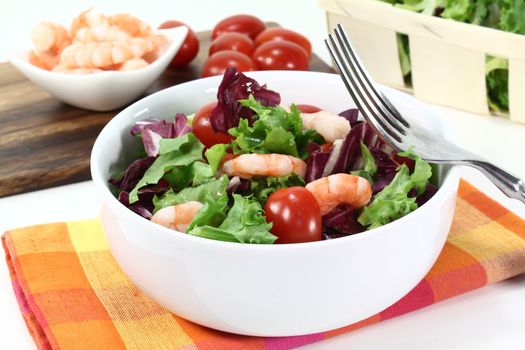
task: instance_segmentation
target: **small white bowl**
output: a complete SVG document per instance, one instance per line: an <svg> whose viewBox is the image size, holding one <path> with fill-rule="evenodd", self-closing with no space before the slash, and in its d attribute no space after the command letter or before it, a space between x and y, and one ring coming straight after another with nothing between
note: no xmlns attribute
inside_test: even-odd
<svg viewBox="0 0 525 350"><path fill-rule="evenodd" d="M168 45L163 54L145 68L131 71L108 71L85 74L70 74L48 71L35 66L28 61L28 51L10 54L7 59L28 78L40 87L58 99L68 104L85 109L97 111L108 111L123 106L139 96L161 75L180 48L186 37L188 29L185 25L174 28L158 30L157 33L165 35L168 40Z"/></svg>
<svg viewBox="0 0 525 350"><path fill-rule="evenodd" d="M113 255L124 272L141 290L167 309L184 318L209 327L233 333L263 336L283 336L300 335L330 330L362 320L392 305L419 283L435 262L444 245L453 218L459 175L458 168L444 169L439 191L424 205L408 215L382 227L343 238L302 244L264 245L239 244L212 240L180 233L155 224L128 210L110 192L108 180L115 170L129 162L135 150L128 129L136 121L148 118L171 118L178 112L193 114L202 105L216 99L217 88L222 77L212 77L186 83L160 91L135 103L120 113L107 124L96 140L91 157L91 171L93 179L105 202L101 215L102 224ZM246 73L259 82L280 93L284 103L308 103L336 113L354 105L338 75L312 72L268 71ZM430 109L410 96L383 86L383 91L406 117L447 135L446 131Z"/></svg>

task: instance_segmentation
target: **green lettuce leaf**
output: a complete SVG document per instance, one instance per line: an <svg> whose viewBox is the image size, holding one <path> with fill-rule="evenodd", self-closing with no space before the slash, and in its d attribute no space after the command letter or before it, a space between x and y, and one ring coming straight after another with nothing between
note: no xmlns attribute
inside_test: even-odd
<svg viewBox="0 0 525 350"><path fill-rule="evenodd" d="M203 208L200 209L196 214L188 227L187 232L191 231L194 228L200 226L207 226L216 227L222 223L226 217L226 213L228 208L228 197L225 195L217 199L212 198L211 196L205 199Z"/></svg>
<svg viewBox="0 0 525 350"><path fill-rule="evenodd" d="M305 183L303 179L294 173L286 176L274 177L267 177L257 180L251 180L250 185L250 192L257 201L264 207L269 196L274 192L280 189L284 188L288 188L294 186L305 186Z"/></svg>
<svg viewBox="0 0 525 350"><path fill-rule="evenodd" d="M411 65L410 52L409 39L408 35L397 33L396 35L399 58L404 81L406 86L412 84L411 73Z"/></svg>
<svg viewBox="0 0 525 350"><path fill-rule="evenodd" d="M226 154L229 147L229 145L227 144L215 144L210 148L205 151L205 157L211 167L212 172L215 174L219 168L221 160Z"/></svg>
<svg viewBox="0 0 525 350"><path fill-rule="evenodd" d="M233 242L263 244L271 244L278 238L269 232L272 226L271 223L267 223L265 218L263 209L259 203L249 198L234 194L234 203L223 222L218 227L208 226L199 226L193 225L191 230L188 231L189 234L210 239Z"/></svg>
<svg viewBox="0 0 525 350"><path fill-rule="evenodd" d="M196 201L204 203L208 200L218 200L223 197L227 198L226 190L229 182L227 175L224 175L218 179L213 180L195 187L188 187L183 189L177 193L172 189L169 190L159 198L154 196L153 203L155 207L154 213L155 212L165 207L191 201Z"/></svg>
<svg viewBox="0 0 525 350"><path fill-rule="evenodd" d="M192 186L197 186L205 183L210 181L215 178L216 170L215 172L211 165L201 161L196 161L190 165L190 169L191 183Z"/></svg>
<svg viewBox="0 0 525 350"><path fill-rule="evenodd" d="M395 6L404 9L408 10L422 13L428 15L433 15L436 9L436 8L444 6L446 0L403 0L401 1L397 1Z"/></svg>
<svg viewBox="0 0 525 350"><path fill-rule="evenodd" d="M458 21L465 22L471 18L474 7L471 0L447 0L444 7L445 7L444 11L441 13L441 17Z"/></svg>
<svg viewBox="0 0 525 350"><path fill-rule="evenodd" d="M416 187L418 195L423 192L432 174L431 166L418 156L414 154L412 150L405 151L398 154L415 160L415 168L411 175L408 168L405 164L400 166L392 182L381 191L374 196L370 204L364 208L358 218L359 223L368 229L372 229L386 224L408 214L417 208L416 198L408 196L410 191Z"/></svg>
<svg viewBox="0 0 525 350"><path fill-rule="evenodd" d="M375 159L366 145L361 141L360 144L363 162L363 168L359 170L353 171L351 173L352 175L356 175L364 178L368 180L372 184L374 183L373 178L377 171L377 165Z"/></svg>
<svg viewBox="0 0 525 350"><path fill-rule="evenodd" d="M290 113L280 106L270 107L264 106L251 96L246 100L240 100L242 105L251 109L257 114L251 118L256 120L251 127L246 119L241 119L238 126L227 131L236 138L232 143L233 150L235 154L254 153L273 153L286 154L305 159L309 156L306 149L308 142L313 142L324 143L323 139L319 134L312 130L302 131L302 121L299 110L292 104Z"/></svg>
<svg viewBox="0 0 525 350"><path fill-rule="evenodd" d="M525 2L522 0L500 0L501 6L501 13L499 25L501 29L510 32L522 34L525 34Z"/></svg>
<svg viewBox="0 0 525 350"><path fill-rule="evenodd" d="M486 81L488 102L490 109L500 112L507 112L509 108L509 98L508 85L509 75L508 60L503 58L488 56L486 62L485 70L486 72Z"/></svg>
<svg viewBox="0 0 525 350"><path fill-rule="evenodd" d="M398 155L409 158L415 160L415 164L413 173L411 175L410 179L413 185L417 190L418 195L424 192L427 184L432 175L432 168L430 164L422 159L414 153L413 148L409 148L406 152L399 152Z"/></svg>
<svg viewBox="0 0 525 350"><path fill-rule="evenodd" d="M181 167L183 172L188 171L186 167L190 165L194 162L202 159L203 145L198 140L192 132L172 139L160 139L160 147L159 156L147 170L142 178L132 190L129 195L129 200L130 204L138 201L138 190L150 184L157 184L160 179L167 173L176 168Z"/></svg>

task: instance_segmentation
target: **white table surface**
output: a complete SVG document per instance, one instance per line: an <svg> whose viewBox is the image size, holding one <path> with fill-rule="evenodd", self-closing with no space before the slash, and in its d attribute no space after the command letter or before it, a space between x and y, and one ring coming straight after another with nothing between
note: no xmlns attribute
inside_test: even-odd
<svg viewBox="0 0 525 350"><path fill-rule="evenodd" d="M387 321L328 340L305 346L305 349L427 349L525 349L525 274ZM329 59L322 42L326 34L325 16L315 0L268 0L264 1L224 0L163 1L158 0L138 1L112 1L110 6L101 0L83 1L6 1L0 7L0 31L2 38L0 49L0 61L5 60L8 52L29 46L31 26L41 20L49 20L67 24L75 14L92 5L107 13L126 12L137 15L155 26L168 19L177 19L185 22L197 31L211 29L216 22L229 15L241 13L255 14L266 21L275 21L284 26L301 32L311 39L315 52L328 63ZM89 181L0 199L0 233L11 228L40 223L97 217L101 202L92 183ZM442 107L435 107L463 145L525 179L525 126L512 123L502 118L480 116ZM0 262L0 349L35 349L34 344L25 326L13 293L5 263ZM504 197L492 184L476 171L464 168L463 176L492 197L525 219L525 206Z"/></svg>

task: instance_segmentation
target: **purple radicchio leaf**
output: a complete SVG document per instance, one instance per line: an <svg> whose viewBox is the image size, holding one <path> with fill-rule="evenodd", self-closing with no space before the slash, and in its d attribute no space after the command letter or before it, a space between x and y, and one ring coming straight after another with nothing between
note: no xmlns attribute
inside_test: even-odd
<svg viewBox="0 0 525 350"><path fill-rule="evenodd" d="M155 195L161 195L169 189L169 184L165 181L161 180L158 184L147 186L140 189L138 193L140 200L130 205L129 200L129 193L136 185L143 176L146 171L156 159L153 157L146 157L134 161L129 165L121 179L111 179L108 181L119 189L118 200L131 210L144 217L150 219L154 208L152 200Z"/></svg>
<svg viewBox="0 0 525 350"><path fill-rule="evenodd" d="M367 230L357 221L358 211L350 205L344 202L333 209L322 217L323 229L324 227L323 235L325 239L330 239L357 233Z"/></svg>
<svg viewBox="0 0 525 350"><path fill-rule="evenodd" d="M133 161L127 168L124 174L121 179L110 179L110 183L117 187L122 191L128 192L132 190L143 176L146 171L151 165L155 159L154 157L147 157Z"/></svg>
<svg viewBox="0 0 525 350"><path fill-rule="evenodd" d="M246 99L251 95L264 106L275 106L280 104L280 95L273 91L267 89L265 85L261 85L256 81L239 72L237 72L235 68L231 67L225 71L222 82L219 86L217 96L218 102L210 117L210 122L214 131L226 133L231 128L238 126L240 118L245 118L249 119L254 113L249 107L243 107L238 100Z"/></svg>
<svg viewBox="0 0 525 350"><path fill-rule="evenodd" d="M359 110L356 108L351 108L349 109L339 113L338 115L343 117L349 121L352 128L354 126L358 123L358 120Z"/></svg>
<svg viewBox="0 0 525 350"><path fill-rule="evenodd" d="M427 201L435 195L438 190L438 188L434 185L432 183L428 183L426 187L424 192L420 195L416 197L416 202L418 206L419 207L426 203Z"/></svg>
<svg viewBox="0 0 525 350"><path fill-rule="evenodd" d="M391 183L396 174L397 169L399 165L391 156L377 148L371 148L370 150L376 162L377 167L376 180L373 186L373 195L379 192Z"/></svg>
<svg viewBox="0 0 525 350"><path fill-rule="evenodd" d="M129 202L129 191L122 191L119 193L118 200L127 207L131 210L147 219L151 219L153 210L154 209L153 200L154 196L159 196L165 193L169 188L169 183L160 181L159 184L151 185L140 189L138 193L139 197L138 201L131 204Z"/></svg>
<svg viewBox="0 0 525 350"><path fill-rule="evenodd" d="M307 163L307 169L305 178L307 183L328 175L339 173L349 173L362 167L362 159L360 145L361 141L370 149L375 149L389 155L393 156L394 152L375 132L368 124L362 121L358 121L353 125L351 130L344 139L336 140L330 149L326 151L321 151L320 147L309 146L309 157Z"/></svg>
<svg viewBox="0 0 525 350"><path fill-rule="evenodd" d="M135 203L131 205L129 203L129 193L124 191L121 191L118 197L118 200L128 208L139 215L149 220L152 216L152 210L149 209L140 203L140 201Z"/></svg>
<svg viewBox="0 0 525 350"><path fill-rule="evenodd" d="M230 180L227 187L226 192L230 195L234 193L242 193L247 192L250 188L250 181L245 179L242 179L237 176L233 176Z"/></svg>
<svg viewBox="0 0 525 350"><path fill-rule="evenodd" d="M134 136L139 134L142 138L145 150L148 156L154 157L158 155L160 147L160 140L163 138L174 138L185 134L192 131L191 127L188 124L188 120L184 114L176 114L176 115L173 121L153 119L148 119L136 122L131 129L131 134Z"/></svg>

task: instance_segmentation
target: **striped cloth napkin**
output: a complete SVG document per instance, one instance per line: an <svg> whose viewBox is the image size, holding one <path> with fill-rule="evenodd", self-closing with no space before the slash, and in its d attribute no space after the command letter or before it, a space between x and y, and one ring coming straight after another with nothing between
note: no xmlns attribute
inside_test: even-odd
<svg viewBox="0 0 525 350"><path fill-rule="evenodd" d="M333 331L297 337L269 338L250 337L224 333L194 324L166 311L136 289L120 270L109 251L98 220L55 223L12 230L1 237L10 271L13 287L29 331L40 349L284 349L288 349L321 340L421 308L439 301L525 272L525 221L521 219L490 199L466 182L461 181L456 214L448 240L436 264L428 274L413 290L397 303L380 313L358 323Z"/></svg>

